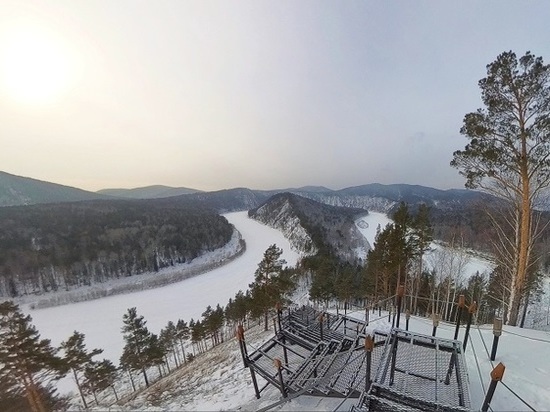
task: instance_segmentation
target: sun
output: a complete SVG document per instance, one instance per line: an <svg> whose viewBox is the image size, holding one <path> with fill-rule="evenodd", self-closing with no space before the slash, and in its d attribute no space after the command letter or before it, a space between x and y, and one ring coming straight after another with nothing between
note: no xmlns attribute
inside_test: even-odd
<svg viewBox="0 0 550 412"><path fill-rule="evenodd" d="M0 40L0 79L6 92L14 99L22 103L33 104L41 104L54 102L68 87L70 82L70 62L61 42L53 36L35 29L26 28L14 30L5 33Z"/></svg>

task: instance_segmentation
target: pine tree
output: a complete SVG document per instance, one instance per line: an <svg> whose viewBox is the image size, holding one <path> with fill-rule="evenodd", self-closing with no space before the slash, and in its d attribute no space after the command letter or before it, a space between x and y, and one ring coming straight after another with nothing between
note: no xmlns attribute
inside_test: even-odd
<svg viewBox="0 0 550 412"><path fill-rule="evenodd" d="M182 357L183 357L185 363L187 359L184 346L186 341L189 340L190 336L190 331L189 326L186 322L181 319L179 319L176 325L177 338L179 342L182 352Z"/></svg>
<svg viewBox="0 0 550 412"><path fill-rule="evenodd" d="M85 347L84 340L84 334L74 331L73 335L65 341L61 343L61 347L65 352L64 360L69 368L71 369L85 409L88 407L84 396L81 376L92 361L92 357L104 352L102 349L95 349L88 353Z"/></svg>
<svg viewBox="0 0 550 412"><path fill-rule="evenodd" d="M280 276L286 261L280 258L283 252L280 248L273 244L264 252L264 256L255 273L255 279L253 283L249 285L252 293L253 305L264 314L264 329L268 330L268 313L270 309L274 307L276 303L281 301L283 293Z"/></svg>
<svg viewBox="0 0 550 412"><path fill-rule="evenodd" d="M171 321L169 321L166 327L160 331L159 338L162 344L165 348L167 352L172 352L172 353L176 367L179 367L178 356L177 344L178 338L176 325Z"/></svg>
<svg viewBox="0 0 550 412"><path fill-rule="evenodd" d="M118 395L114 386L118 376L118 370L110 360L104 359L99 362L90 362L85 369L84 374L87 384L89 385L97 404L99 405L96 393L111 387L115 396L115 398L118 402Z"/></svg>
<svg viewBox="0 0 550 412"><path fill-rule="evenodd" d="M533 213L539 200L545 197L545 191L550 185L550 65L545 65L543 59L528 52L519 58L510 50L500 54L495 61L487 65L487 76L478 82L484 107L465 115L460 133L467 137L468 143L465 148L454 152L451 166L456 167L466 179L466 188L479 188L500 198L506 206L504 223L500 223L495 210L487 210L497 234L494 239L498 262L507 273L509 293L508 302L508 324L515 326L519 319L521 304L527 291L526 285L533 263L532 254L535 241L544 228L538 225Z"/></svg>
<svg viewBox="0 0 550 412"><path fill-rule="evenodd" d="M120 363L129 370L141 371L145 381L146 387L150 386L146 369L152 365L151 359L148 352L150 349L152 337L146 326L146 322L142 316L138 316L136 307L128 309L127 313L123 315L123 324L122 331L124 336L125 344L121 358Z"/></svg>
<svg viewBox="0 0 550 412"><path fill-rule="evenodd" d="M410 307L413 313L417 313L418 307L418 298L423 270L423 262L424 256L430 249L430 245L433 240L433 229L429 217L429 209L425 204L421 204L416 215L413 219L412 226L411 242L412 248L412 254L417 262L417 271L412 283L412 295L415 297L410 302Z"/></svg>
<svg viewBox="0 0 550 412"><path fill-rule="evenodd" d="M10 301L0 303L0 382L8 387L8 392L16 396L25 395L29 408L34 412L44 412L55 408L58 399L51 385L53 381L59 379L66 374L67 368L61 358L57 356L57 349L51 346L50 339L40 339L40 334L31 323L32 317L23 315L18 306Z"/></svg>

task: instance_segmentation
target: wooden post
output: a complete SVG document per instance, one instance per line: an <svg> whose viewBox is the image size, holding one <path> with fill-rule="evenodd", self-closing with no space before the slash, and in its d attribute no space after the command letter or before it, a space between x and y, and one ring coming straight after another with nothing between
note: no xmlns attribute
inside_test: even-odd
<svg viewBox="0 0 550 412"><path fill-rule="evenodd" d="M367 327L369 324L369 311L368 307L365 307L365 321Z"/></svg>
<svg viewBox="0 0 550 412"><path fill-rule="evenodd" d="M365 340L366 360L366 379L365 390L367 393L370 388L371 384L371 370L372 356L372 352L374 348L374 342L373 338L369 335L367 335Z"/></svg>
<svg viewBox="0 0 550 412"><path fill-rule="evenodd" d="M463 309L465 306L465 296L460 294L459 298L457 312L456 321L456 325L454 337L454 340L457 340L459 332L459 330L462 314Z"/></svg>
<svg viewBox="0 0 550 412"><path fill-rule="evenodd" d="M411 317L410 313L410 310L407 309L406 314L406 331L410 330L409 329L409 325L410 315Z"/></svg>
<svg viewBox="0 0 550 412"><path fill-rule="evenodd" d="M401 311L402 307L402 301L404 294L404 287L403 285L399 285L397 292L397 314L396 327L399 328Z"/></svg>
<svg viewBox="0 0 550 412"><path fill-rule="evenodd" d="M435 337L436 335L436 331L439 324L440 319L440 315L436 313L433 313L432 316L433 327L432 332L432 337Z"/></svg>
<svg viewBox="0 0 550 412"><path fill-rule="evenodd" d="M477 309L477 305L475 301L473 301L468 310L469 313L468 318L463 345L463 350L464 352L466 348L469 335L470 328L473 316L475 313Z"/></svg>
<svg viewBox="0 0 550 412"><path fill-rule="evenodd" d="M490 377L491 375L491 382L488 389L484 402L481 409L482 412L487 412L488 410L498 382L501 381L505 370L504 364L500 363L491 371Z"/></svg>
<svg viewBox="0 0 550 412"><path fill-rule="evenodd" d="M280 388L283 398L285 398L288 396L284 383L282 373L282 365L280 360L276 358L275 360L274 358L274 364L277 370L278 380L279 380Z"/></svg>
<svg viewBox="0 0 550 412"><path fill-rule="evenodd" d="M381 317L381 307L382 305L380 300L378 303L378 311L379 315L377 316Z"/></svg>
<svg viewBox="0 0 550 412"><path fill-rule="evenodd" d="M272 319L274 331L275 336L277 336L278 331L277 328L276 318L274 316Z"/></svg>
<svg viewBox="0 0 550 412"><path fill-rule="evenodd" d="M388 313L388 322L391 322L391 306Z"/></svg>
<svg viewBox="0 0 550 412"><path fill-rule="evenodd" d="M322 342L323 338L323 323L324 317L322 312L319 317L320 335L320 339Z"/></svg>
<svg viewBox="0 0 550 412"><path fill-rule="evenodd" d="M500 318L495 318L493 324L493 332L494 336L492 348L491 353L490 360L493 361L495 360L497 350L499 339L502 333L502 319Z"/></svg>

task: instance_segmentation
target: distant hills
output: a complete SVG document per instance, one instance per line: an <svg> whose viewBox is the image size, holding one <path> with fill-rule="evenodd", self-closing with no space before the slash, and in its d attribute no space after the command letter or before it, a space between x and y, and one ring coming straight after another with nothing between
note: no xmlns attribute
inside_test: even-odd
<svg viewBox="0 0 550 412"><path fill-rule="evenodd" d="M375 183L338 190L333 190L320 186L313 186L276 190L253 190L245 188L237 188L208 192L182 187L171 187L158 185L131 189L106 189L94 192L0 172L0 206L10 206L117 198L140 199L149 199L153 201L193 204L214 209L220 213L241 210L248 210L258 207L275 194L287 192L330 205L365 209L389 213L402 201L412 205L423 203L441 210L450 210L467 206L476 201L490 198L490 196L476 191L461 189L442 190L416 185L397 184L385 185Z"/></svg>
<svg viewBox="0 0 550 412"><path fill-rule="evenodd" d="M100 199L107 199L111 197L101 194L87 191L76 188L19 176L0 171L0 206L15 206L35 204L77 201Z"/></svg>
<svg viewBox="0 0 550 412"><path fill-rule="evenodd" d="M136 199L146 199L170 197L200 192L199 190L182 187L172 187L160 185L151 186L129 189L104 189L97 191L97 193L114 197Z"/></svg>

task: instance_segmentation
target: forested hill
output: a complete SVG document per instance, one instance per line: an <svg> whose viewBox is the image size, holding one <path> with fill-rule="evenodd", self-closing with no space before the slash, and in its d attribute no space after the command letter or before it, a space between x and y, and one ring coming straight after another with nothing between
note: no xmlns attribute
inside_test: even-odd
<svg viewBox="0 0 550 412"><path fill-rule="evenodd" d="M186 262L206 252L224 246L231 238L233 229L226 219L211 210L185 204L154 201L122 200L109 200L0 208L0 296L8 297L61 289L68 289L155 270L172 264Z"/></svg>
<svg viewBox="0 0 550 412"><path fill-rule="evenodd" d="M265 203L259 207L249 211L249 216L270 226L281 230L290 241L294 248L306 254L311 255L321 252L337 256L344 261L355 262L361 255L365 255L370 246L366 240L359 232L355 225L355 219L368 213L364 210L332 206L324 204L290 193L282 193L272 197Z"/></svg>
<svg viewBox="0 0 550 412"><path fill-rule="evenodd" d="M98 199L108 199L109 197L105 195L86 191L76 188L14 175L0 171L0 206L11 206L70 201L74 201Z"/></svg>

